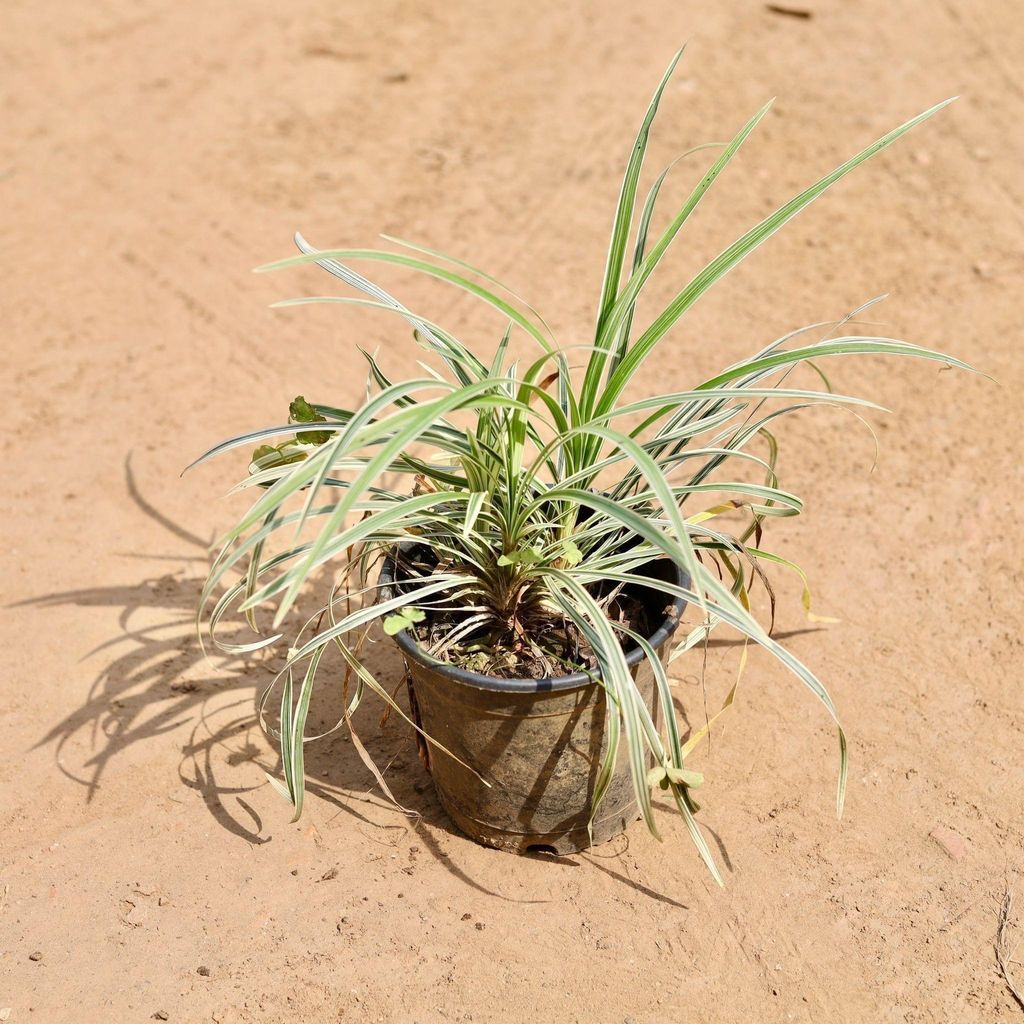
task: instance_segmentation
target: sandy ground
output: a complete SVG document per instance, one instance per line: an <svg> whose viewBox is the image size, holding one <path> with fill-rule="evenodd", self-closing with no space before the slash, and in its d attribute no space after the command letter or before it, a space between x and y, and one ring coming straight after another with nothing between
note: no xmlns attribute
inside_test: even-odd
<svg viewBox="0 0 1024 1024"><path fill-rule="evenodd" d="M15 1022L472 1021L476 1022L995 1021L1024 1019L997 972L993 950L999 902L1008 883L1024 902L1024 699L1021 695L1020 331L1022 23L1011 0L972 3L809 0L810 20L769 13L760 3L326 3L8 0L3 6L2 261L4 450L0 723L0 1018ZM717 892L674 818L663 812L664 846L642 832L569 860L519 859L475 846L447 826L405 730L364 715L364 728L399 797L423 815L412 824L384 802L342 738L308 753L311 796L298 826L263 777L277 762L252 721L265 664L201 660L188 624L211 537L237 506L221 498L239 463L178 478L183 464L221 435L274 421L293 394L350 403L362 387L354 345L378 346L397 372L413 367L413 345L391 322L322 308L268 312L269 302L326 286L316 272L252 276L252 265L287 254L296 227L317 244L372 244L378 231L399 233L482 263L532 298L564 339L582 339L595 303L610 212L634 126L675 43L689 37L692 49L668 93L650 167L695 143L723 137L773 94L778 105L695 219L660 286L667 289L771 207L879 134L942 97L963 94L953 108L839 187L699 303L640 385L685 386L797 325L836 316L885 290L887 331L953 351L998 377L1000 386L928 365L879 361L835 366L836 383L896 410L876 422L883 453L873 474L869 438L847 418L825 413L791 423L784 435L784 479L808 500L807 517L776 532L776 547L811 568L820 608L842 623L808 628L795 586L780 580L782 634L829 681L851 735L853 767L846 818L833 819L834 737L820 710L779 667L754 657L738 710L706 756L705 824L717 842L728 886ZM489 346L501 325L454 293L394 278L409 303ZM713 650L706 694L712 706L730 686L735 649ZM694 664L680 670L678 692L692 722L704 713ZM381 644L372 657L398 681L397 659Z"/></svg>

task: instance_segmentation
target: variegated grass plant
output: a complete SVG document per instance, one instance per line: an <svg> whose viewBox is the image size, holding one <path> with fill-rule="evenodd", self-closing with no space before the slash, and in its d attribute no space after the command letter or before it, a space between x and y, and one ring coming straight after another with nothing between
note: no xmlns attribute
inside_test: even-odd
<svg viewBox="0 0 1024 1024"><path fill-rule="evenodd" d="M197 461L259 442L243 487L257 498L223 538L200 603L215 641L218 620L236 603L251 618L260 605L276 602L276 630L314 572L328 564L338 569L332 599L310 619L261 704L261 720L281 745L285 794L301 814L307 714L321 658L333 646L348 665L343 720L348 725L367 688L403 713L359 657L367 629L379 619L391 634L444 610L458 621L443 643L486 654L509 644L542 645L530 623L559 620L574 627L592 649L613 713L607 717L608 749L599 770L593 810L600 804L622 743L628 751L636 797L647 827L657 836L651 790L657 785L670 794L710 872L721 879L695 818L691 789L702 780L685 759L705 730L686 741L677 726L669 680L646 637L606 613L610 590L650 580L639 571L654 559L671 559L686 570L689 585L655 582L668 598L683 597L701 612L700 624L675 639L673 659L700 644L719 626L728 626L774 655L801 680L837 723L840 751L837 807L842 810L847 772L846 741L831 696L813 672L775 640L752 613L748 592L770 563L795 570L806 583L802 570L763 545L765 520L800 514L802 501L777 480L774 420L814 405L878 408L865 400L822 389L789 385L792 370L836 355L908 355L964 367L958 360L899 340L842 333L847 321L796 330L709 378L668 394L627 398L630 382L687 310L733 267L842 177L945 106L942 102L894 129L801 192L733 242L681 287L649 323L636 324L637 300L693 211L771 107L767 103L725 144L697 147L716 151L705 171L660 233L651 230L670 164L638 203L641 171L651 126L678 53L657 88L631 151L616 208L592 341L578 374L538 313L488 275L465 262L390 238L403 251L315 249L296 235L302 255L260 268L266 270L316 263L362 296L307 298L281 304L344 302L397 314L441 368L411 380L391 381L370 354L367 399L358 409L295 400L288 422L225 440ZM501 314L509 325L493 353L484 358L350 267L354 263L381 263L423 274L467 292ZM397 593L379 602L371 562L412 540L434 552L436 565L407 574ZM640 645L654 669L658 715L641 699L626 663L623 645ZM536 358L512 361L508 345L515 330L535 345ZM269 693L281 683L280 727L271 728L262 715ZM281 637L277 633L243 646L219 644L233 653L265 647Z"/></svg>

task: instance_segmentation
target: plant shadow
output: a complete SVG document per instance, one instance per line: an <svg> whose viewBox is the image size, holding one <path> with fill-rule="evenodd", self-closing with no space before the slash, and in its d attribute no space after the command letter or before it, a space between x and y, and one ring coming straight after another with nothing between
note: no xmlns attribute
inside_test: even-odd
<svg viewBox="0 0 1024 1024"><path fill-rule="evenodd" d="M125 461L125 489L136 508L176 539L172 552L156 555L131 552L124 557L181 563L181 568L162 574L148 574L134 584L106 586L46 594L18 603L43 609L69 606L117 609L117 633L81 656L80 662L99 661L83 701L39 738L33 748L52 746L58 770L84 789L87 803L96 797L112 764L134 748L185 730L178 771L181 784L199 793L213 819L227 831L255 846L270 841L260 815L246 796L269 783L242 783L231 777L233 770L250 763L269 775L280 775L280 760L259 724L257 710L261 693L283 663L283 654L271 650L241 655L205 652L196 631L195 612L208 568L209 541L183 528L154 507L140 492L129 457ZM412 733L394 719L381 729L371 728L385 706L375 698L368 699L360 717L371 737L362 737L371 755L385 770L396 796L422 823L452 831L417 760ZM360 811L360 792L373 790L373 778L346 735L339 731L322 742L309 744L306 755L307 789L356 819L371 824L392 806L382 799L365 797L378 813ZM381 678L402 682L404 669L398 654L382 643L372 648L373 669ZM224 626L219 636L230 645L250 642L255 638L244 621ZM309 728L319 731L328 724L334 709L326 698L311 709Z"/></svg>
<svg viewBox="0 0 1024 1024"><path fill-rule="evenodd" d="M55 592L18 603L43 609L69 606L117 608L117 632L79 660L100 659L83 701L34 743L36 749L52 745L58 770L84 790L87 803L93 801L113 763L133 749L179 732L184 738L177 770L181 785L199 794L211 818L228 833L255 847L273 839L250 795L269 784L263 774L280 777L280 759L259 723L258 708L262 691L284 662L283 654L270 649L252 654L206 653L195 629L195 612L208 568L209 543L163 514L141 495L128 455L124 463L126 493L137 509L176 540L171 553L126 553L124 557L182 564L173 572L145 575L138 583ZM384 799L346 731L340 730L305 748L306 790L382 837L395 828L415 837L458 880L490 896L517 902L547 902L509 898L473 878L463 858L452 855L459 847L440 841L443 833L470 844L450 822L434 793L432 782L418 755L414 732L374 696L360 709L360 738L406 814ZM365 653L368 668L381 680L393 681L397 702L407 711L402 658L390 644L373 644ZM308 728L319 732L339 721L340 692L313 701ZM642 895L663 901L667 898L588 858L584 860ZM225 625L220 638L233 644L250 643L254 636L245 622ZM261 780L252 784L252 772L237 771L248 764L260 769ZM281 801L281 821L287 820L288 807ZM384 824L388 815L398 816L395 824Z"/></svg>

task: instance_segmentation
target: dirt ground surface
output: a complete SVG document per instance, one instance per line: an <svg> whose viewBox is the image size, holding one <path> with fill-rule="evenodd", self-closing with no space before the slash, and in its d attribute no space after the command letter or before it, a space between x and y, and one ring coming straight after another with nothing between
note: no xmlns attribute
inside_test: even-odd
<svg viewBox="0 0 1024 1024"><path fill-rule="evenodd" d="M475 1022L1024 1021L997 968L993 946L1006 887L1024 904L1024 700L1021 689L1021 359L1023 22L1012 0L802 1L811 18L771 12L763 3L325 2L7 1L0 16L4 448L0 726L0 1020L22 1022ZM829 683L851 737L852 772L845 819L834 820L835 736L820 707L775 663L752 657L736 709L699 760L708 777L701 814L724 868L726 889L715 888L674 816L662 810L663 845L638 828L613 843L567 859L517 858L473 845L447 825L406 730L368 709L362 731L414 821L390 807L341 735L307 753L310 799L298 825L264 777L278 762L253 718L272 661L200 657L190 622L211 539L241 505L223 494L244 469L240 459L178 477L188 460L226 434L277 421L293 394L344 404L359 400L364 374L355 346L377 347L395 374L415 367L409 334L372 314L321 307L268 311L269 302L329 288L319 270L253 276L254 265L288 254L297 227L316 245L370 245L385 231L448 250L487 268L531 298L564 341L586 341L622 167L647 100L675 45L691 46L667 94L648 166L652 173L685 147L728 136L771 95L778 103L685 231L657 285L663 295L763 214L890 127L952 93L960 101L835 189L705 296L646 369L637 387L685 387L796 326L832 318L885 291L885 332L947 349L989 372L999 383L909 360L835 363L835 384L895 410L872 418L882 449L873 473L871 439L850 417L818 412L783 428L782 482L807 500L807 515L775 529L775 548L810 569L819 609L841 623L808 625L795 582L779 578L780 634ZM409 305L488 347L504 325L455 291L385 274ZM676 685L688 722L699 723L731 686L737 650L713 648L704 693L696 660L679 668ZM371 655L397 684L400 662L383 643ZM669 180L682 198L694 171Z"/></svg>

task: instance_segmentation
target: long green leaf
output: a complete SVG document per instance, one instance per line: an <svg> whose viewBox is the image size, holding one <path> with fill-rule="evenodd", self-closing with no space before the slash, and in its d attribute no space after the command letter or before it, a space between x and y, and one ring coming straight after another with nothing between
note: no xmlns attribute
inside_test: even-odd
<svg viewBox="0 0 1024 1024"><path fill-rule="evenodd" d="M907 132L952 102L954 97L933 106L885 135L809 187L767 217L724 250L684 287L629 350L611 377L599 403L602 412L613 404L636 371L657 344L692 304L709 288L791 219L830 187L855 168L886 148Z"/></svg>

